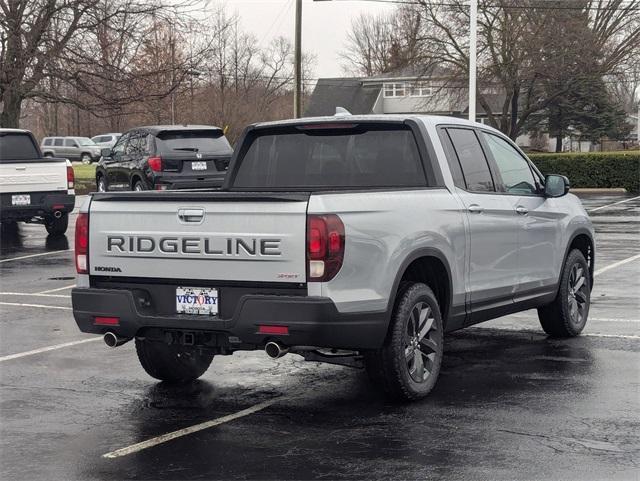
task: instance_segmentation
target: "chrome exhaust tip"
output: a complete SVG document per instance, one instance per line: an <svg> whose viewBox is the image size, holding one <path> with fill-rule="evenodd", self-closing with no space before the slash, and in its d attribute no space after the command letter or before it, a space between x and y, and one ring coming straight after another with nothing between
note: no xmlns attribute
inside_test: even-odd
<svg viewBox="0 0 640 481"><path fill-rule="evenodd" d="M118 336L112 332L108 332L104 334L103 339L105 343L108 347L114 348L122 345L130 340L130 338L127 338Z"/></svg>
<svg viewBox="0 0 640 481"><path fill-rule="evenodd" d="M281 346L278 342L269 341L265 346L265 351L268 356L273 359L277 359L282 357L289 352L289 348Z"/></svg>
<svg viewBox="0 0 640 481"><path fill-rule="evenodd" d="M62 212L60 211L55 211L54 214L53 214L56 219L58 219L62 217Z"/></svg>

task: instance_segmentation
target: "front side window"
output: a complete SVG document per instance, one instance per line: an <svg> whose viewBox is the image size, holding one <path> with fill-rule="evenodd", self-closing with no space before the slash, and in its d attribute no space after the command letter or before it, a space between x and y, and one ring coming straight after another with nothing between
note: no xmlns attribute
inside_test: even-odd
<svg viewBox="0 0 640 481"><path fill-rule="evenodd" d="M535 181L530 167L527 161L506 141L498 136L482 132L482 135L485 140L494 159L498 170L503 181L506 192L516 194L536 194L537 190Z"/></svg>
<svg viewBox="0 0 640 481"><path fill-rule="evenodd" d="M469 129L449 128L448 132L455 151L459 161L468 190L475 192L491 192L495 191L495 187L488 164L480 143L476 135L473 130Z"/></svg>
<svg viewBox="0 0 640 481"><path fill-rule="evenodd" d="M395 97L404 97L406 94L406 83L384 83L384 97L390 98Z"/></svg>
<svg viewBox="0 0 640 481"><path fill-rule="evenodd" d="M241 156L233 187L238 188L315 190L378 187L415 187L427 185L416 141L410 128L401 124L388 124L329 126L285 127L257 133Z"/></svg>
<svg viewBox="0 0 640 481"><path fill-rule="evenodd" d="M74 139L64 139L64 146L69 147L77 147L77 145Z"/></svg>
<svg viewBox="0 0 640 481"><path fill-rule="evenodd" d="M122 155L125 149L126 144L129 137L128 133L127 135L122 136L112 149L112 157L117 157Z"/></svg>

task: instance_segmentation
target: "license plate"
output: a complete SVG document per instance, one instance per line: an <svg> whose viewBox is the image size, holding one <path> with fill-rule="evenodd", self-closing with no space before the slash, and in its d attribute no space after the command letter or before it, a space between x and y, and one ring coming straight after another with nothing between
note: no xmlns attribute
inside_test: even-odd
<svg viewBox="0 0 640 481"><path fill-rule="evenodd" d="M196 171L207 170L207 165L206 161L199 161L195 162L191 162L192 170Z"/></svg>
<svg viewBox="0 0 640 481"><path fill-rule="evenodd" d="M176 312L180 314L184 314L207 315L214 316L218 314L218 289L206 288L176 287Z"/></svg>
<svg viewBox="0 0 640 481"><path fill-rule="evenodd" d="M12 205L15 206L23 206L30 205L30 195L12 195Z"/></svg>

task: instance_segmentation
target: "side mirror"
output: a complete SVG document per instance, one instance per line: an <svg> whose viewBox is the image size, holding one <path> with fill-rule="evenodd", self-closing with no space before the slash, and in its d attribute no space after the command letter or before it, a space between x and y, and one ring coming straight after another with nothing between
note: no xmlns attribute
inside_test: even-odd
<svg viewBox="0 0 640 481"><path fill-rule="evenodd" d="M561 175L551 174L546 176L545 181L544 193L546 197L556 198L561 197L565 195L569 192L570 187L570 183L568 178Z"/></svg>
<svg viewBox="0 0 640 481"><path fill-rule="evenodd" d="M111 157L112 151L110 148L105 148L101 149L101 155L103 158L107 158Z"/></svg>

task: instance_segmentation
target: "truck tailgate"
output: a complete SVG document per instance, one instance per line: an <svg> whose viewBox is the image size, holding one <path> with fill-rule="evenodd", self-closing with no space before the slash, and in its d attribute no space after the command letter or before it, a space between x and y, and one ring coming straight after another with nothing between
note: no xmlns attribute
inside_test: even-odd
<svg viewBox="0 0 640 481"><path fill-rule="evenodd" d="M29 161L4 162L0 163L0 193L44 192L59 191L67 191L67 169L65 160L54 160L44 159L40 161L29 160Z"/></svg>
<svg viewBox="0 0 640 481"><path fill-rule="evenodd" d="M309 195L305 194L283 194L263 195L223 192L172 192L144 193L101 194L94 196L90 206L89 225L89 266L91 275L162 279L170 281L187 280L277 282L306 282L306 213Z"/></svg>

